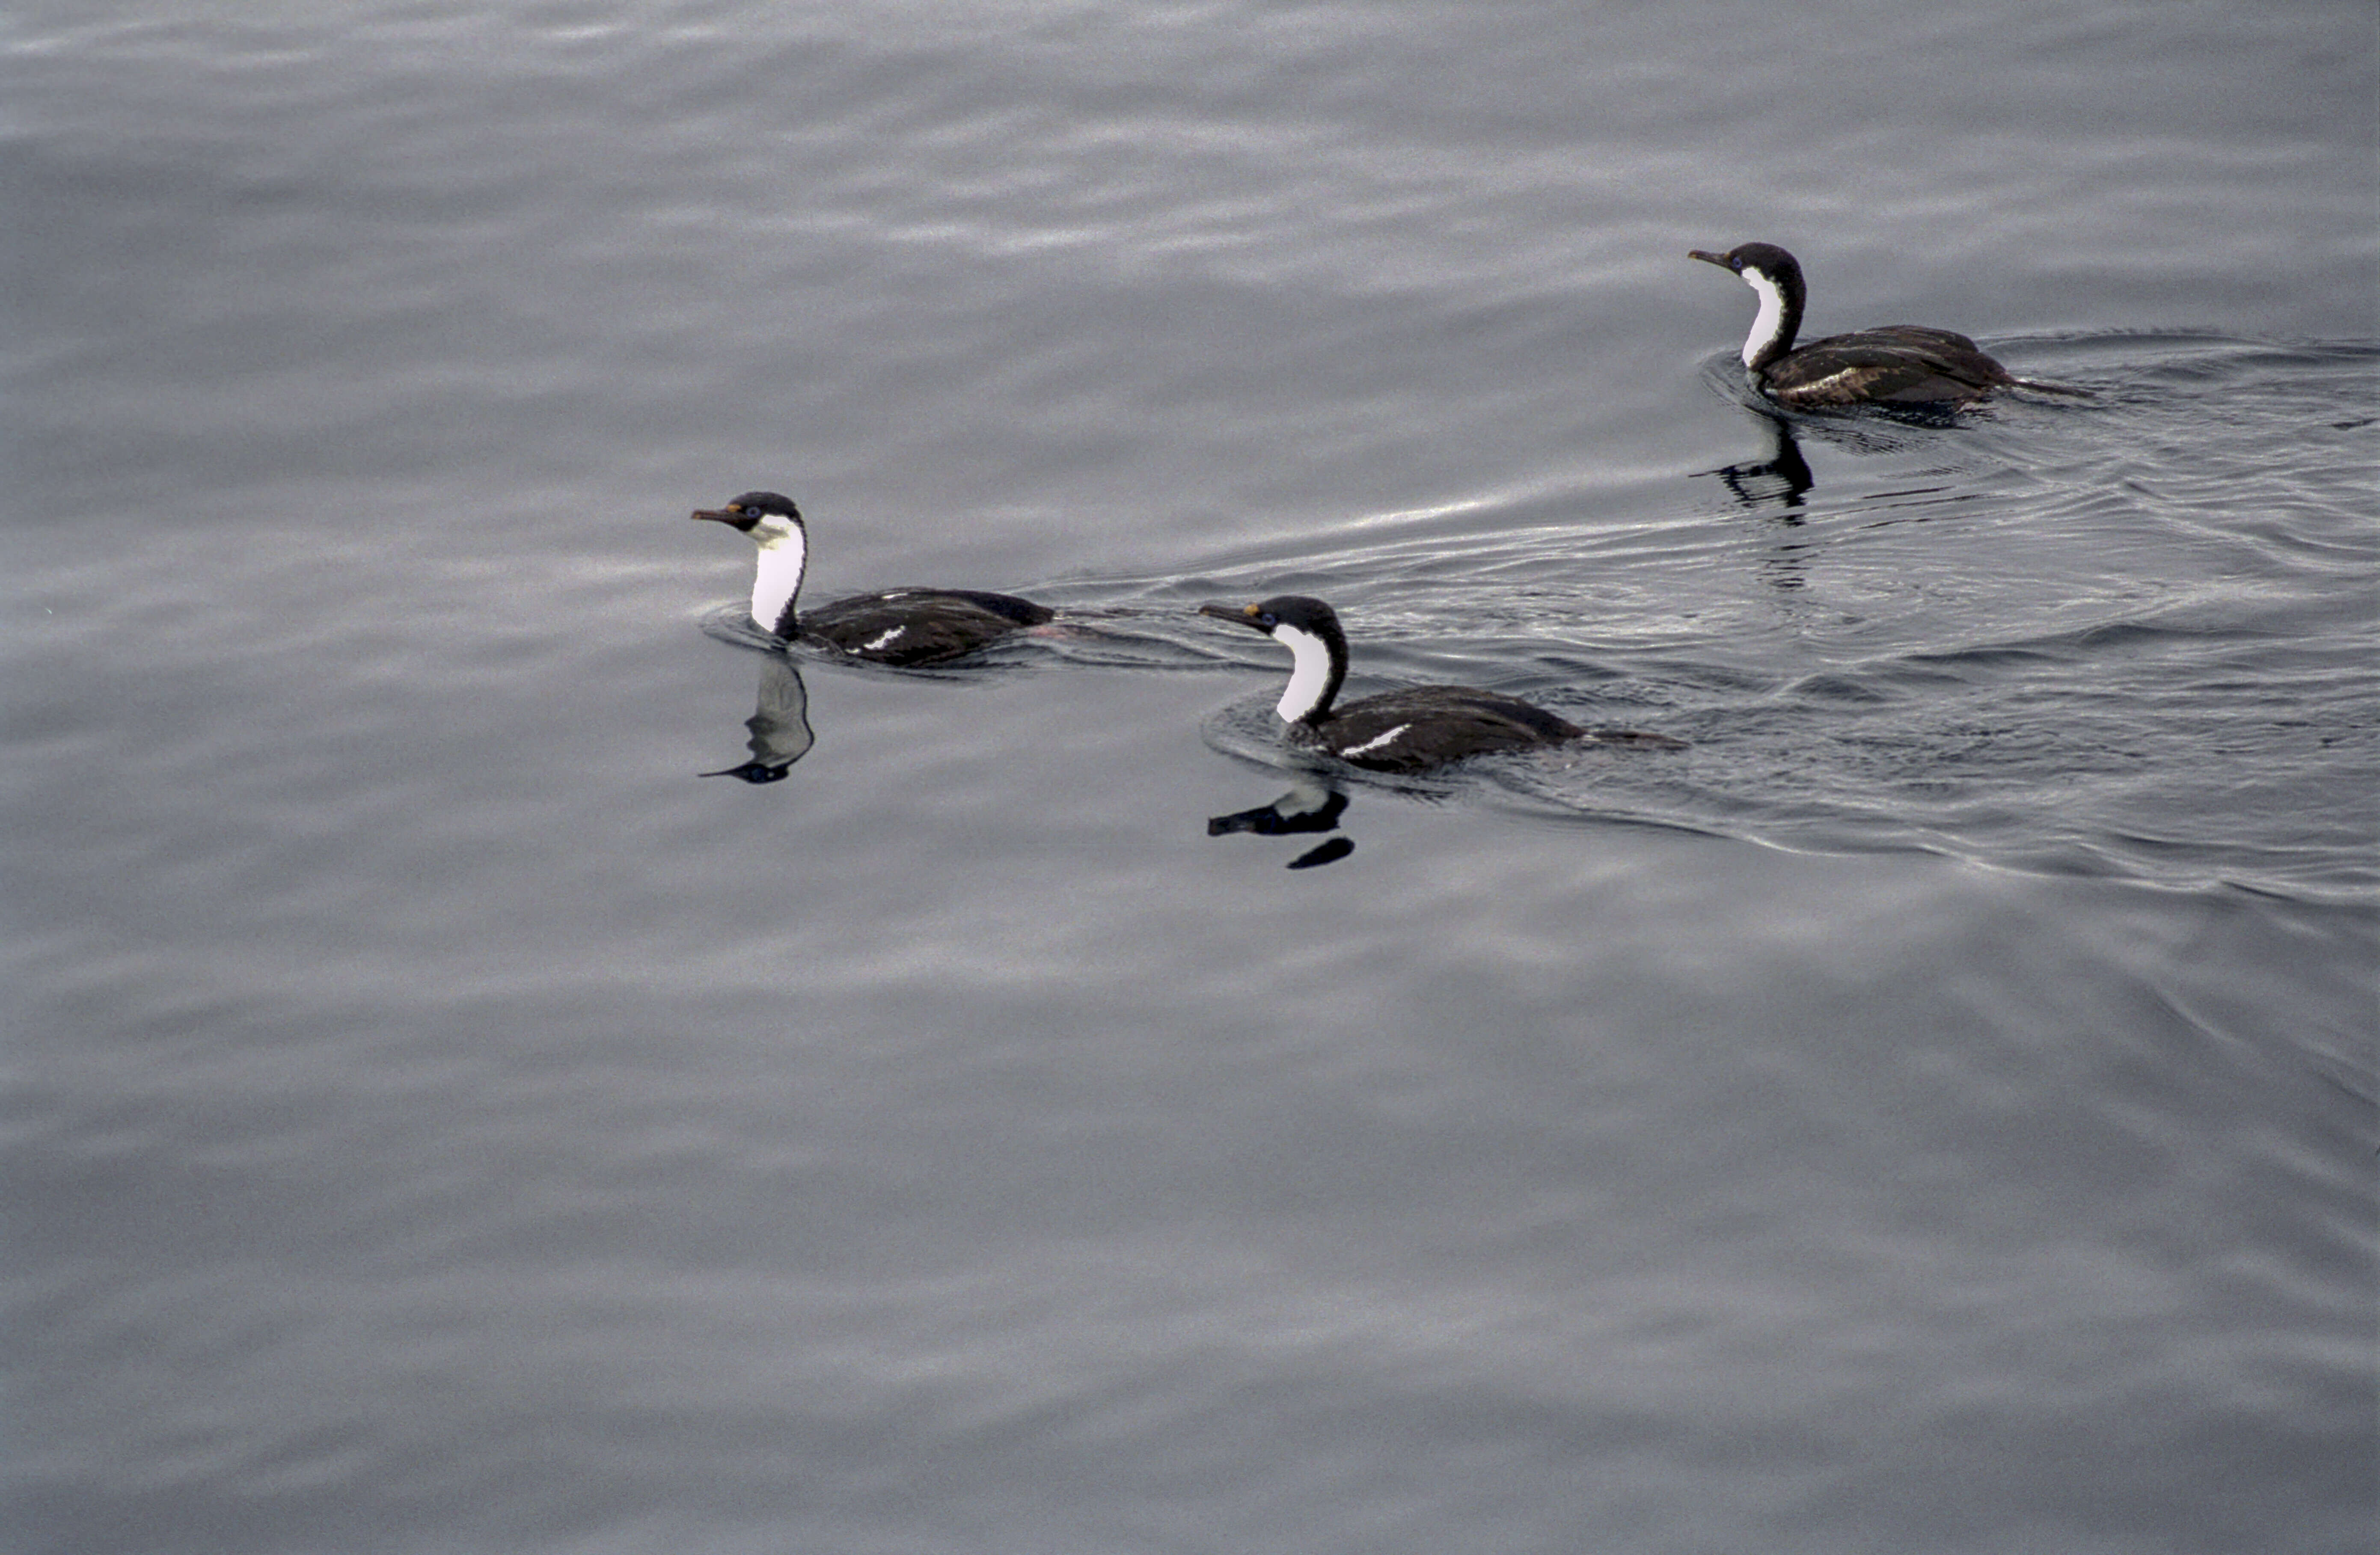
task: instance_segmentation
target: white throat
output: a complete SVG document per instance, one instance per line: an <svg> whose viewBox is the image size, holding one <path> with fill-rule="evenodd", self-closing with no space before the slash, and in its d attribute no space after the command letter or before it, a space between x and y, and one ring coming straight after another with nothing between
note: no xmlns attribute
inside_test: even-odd
<svg viewBox="0 0 2380 1555"><path fill-rule="evenodd" d="M751 601L751 614L764 631L773 631L798 591L806 564L806 537L801 526L771 518L751 531L758 545L758 562Z"/></svg>
<svg viewBox="0 0 2380 1555"><path fill-rule="evenodd" d="M1777 337L1784 318L1784 301L1780 287L1772 278L1756 270L1744 270L1741 277L1755 292L1759 299L1758 310L1742 352L1742 358L1747 369L1751 369L1760 354Z"/></svg>
<svg viewBox="0 0 2380 1555"><path fill-rule="evenodd" d="M1315 711L1330 686L1331 668L1329 648L1322 638L1287 624L1275 626L1271 634L1275 640L1289 648L1294 657L1292 676L1277 709L1278 716L1285 722L1294 723Z"/></svg>

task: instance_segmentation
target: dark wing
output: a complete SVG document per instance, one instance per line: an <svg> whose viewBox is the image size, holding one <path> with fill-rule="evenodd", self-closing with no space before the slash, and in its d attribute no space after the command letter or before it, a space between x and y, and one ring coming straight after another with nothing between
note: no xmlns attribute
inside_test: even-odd
<svg viewBox="0 0 2380 1555"><path fill-rule="evenodd" d="M1380 771L1411 772L1474 754L1530 747L1576 738L1585 731L1551 713L1518 699L1468 687L1423 686L1361 699L1336 712L1325 724L1329 748L1351 764Z"/></svg>
<svg viewBox="0 0 2380 1555"><path fill-rule="evenodd" d="M1772 395L1802 405L1842 405L1876 402L1915 404L1966 401L2015 381L2005 369L1963 334L1921 326L1895 325L1825 338L1800 347L1765 372L1762 384Z"/></svg>
<svg viewBox="0 0 2380 1555"><path fill-rule="evenodd" d="M929 593L937 600L959 601L1005 618L1016 626L1029 626L1046 624L1054 618L1054 611L1024 598L990 591L961 589L901 590L905 595Z"/></svg>
<svg viewBox="0 0 2380 1555"><path fill-rule="evenodd" d="M1052 617L1050 610L1016 597L977 591L917 589L845 599L799 614L800 635L871 662L901 666L934 663L970 653L1023 626L1042 624Z"/></svg>

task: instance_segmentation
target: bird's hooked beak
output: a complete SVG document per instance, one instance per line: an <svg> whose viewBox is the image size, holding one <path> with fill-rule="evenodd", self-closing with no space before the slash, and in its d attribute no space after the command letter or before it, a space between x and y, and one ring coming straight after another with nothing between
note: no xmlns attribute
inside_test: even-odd
<svg viewBox="0 0 2380 1555"><path fill-rule="evenodd" d="M1730 259L1725 255L1699 249L1691 249L1688 254L1690 258L1710 263L1733 272L1734 268Z"/></svg>
<svg viewBox="0 0 2380 1555"><path fill-rule="evenodd" d="M1199 607L1198 613L1269 634L1270 628L1258 619L1261 613L1260 607L1255 603L1237 609L1225 605L1209 603Z"/></svg>
<svg viewBox="0 0 2380 1555"><path fill-rule="evenodd" d="M730 510L694 510L689 516L695 520L706 520L719 522L741 528L750 528L752 521L745 515Z"/></svg>

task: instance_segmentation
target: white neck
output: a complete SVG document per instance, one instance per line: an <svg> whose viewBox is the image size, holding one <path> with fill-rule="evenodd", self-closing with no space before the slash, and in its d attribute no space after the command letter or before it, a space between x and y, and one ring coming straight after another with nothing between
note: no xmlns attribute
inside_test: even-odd
<svg viewBox="0 0 2380 1555"><path fill-rule="evenodd" d="M1742 358L1747 369L1752 368L1760 354L1776 337L1783 322L1784 302L1780 288L1775 281L1761 272L1747 270L1742 273L1742 277L1759 298L1758 310L1742 352Z"/></svg>
<svg viewBox="0 0 2380 1555"><path fill-rule="evenodd" d="M798 590L806 565L806 536L799 525L788 525L779 529L774 524L753 532L758 547L758 562L751 601L751 614L763 630L773 631Z"/></svg>
<svg viewBox="0 0 2380 1555"><path fill-rule="evenodd" d="M1330 688L1331 677L1330 658L1327 644L1319 638L1293 626L1281 625L1271 634L1275 640L1289 648L1293 657L1293 672L1277 708L1278 716L1285 722L1294 723L1315 711Z"/></svg>

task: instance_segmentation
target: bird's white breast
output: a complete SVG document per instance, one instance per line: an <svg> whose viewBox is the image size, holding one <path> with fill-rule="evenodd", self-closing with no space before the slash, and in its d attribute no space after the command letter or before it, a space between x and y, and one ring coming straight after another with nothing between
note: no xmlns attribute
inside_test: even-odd
<svg viewBox="0 0 2380 1555"><path fill-rule="evenodd" d="M1776 336L1783 320L1784 301L1779 285L1763 272L1746 269L1741 276L1755 292L1759 300L1757 312L1741 355L1746 367L1751 368L1760 353Z"/></svg>
<svg viewBox="0 0 2380 1555"><path fill-rule="evenodd" d="M1276 710L1284 722L1294 723L1314 710L1330 684L1330 662L1328 647L1321 638L1294 626L1283 625L1273 629L1273 638L1290 649L1293 657L1293 674Z"/></svg>
<svg viewBox="0 0 2380 1555"><path fill-rule="evenodd" d="M773 630L796 594L802 579L806 559L806 538L797 526L776 534L757 533L758 561L751 600L751 614L763 630Z"/></svg>

